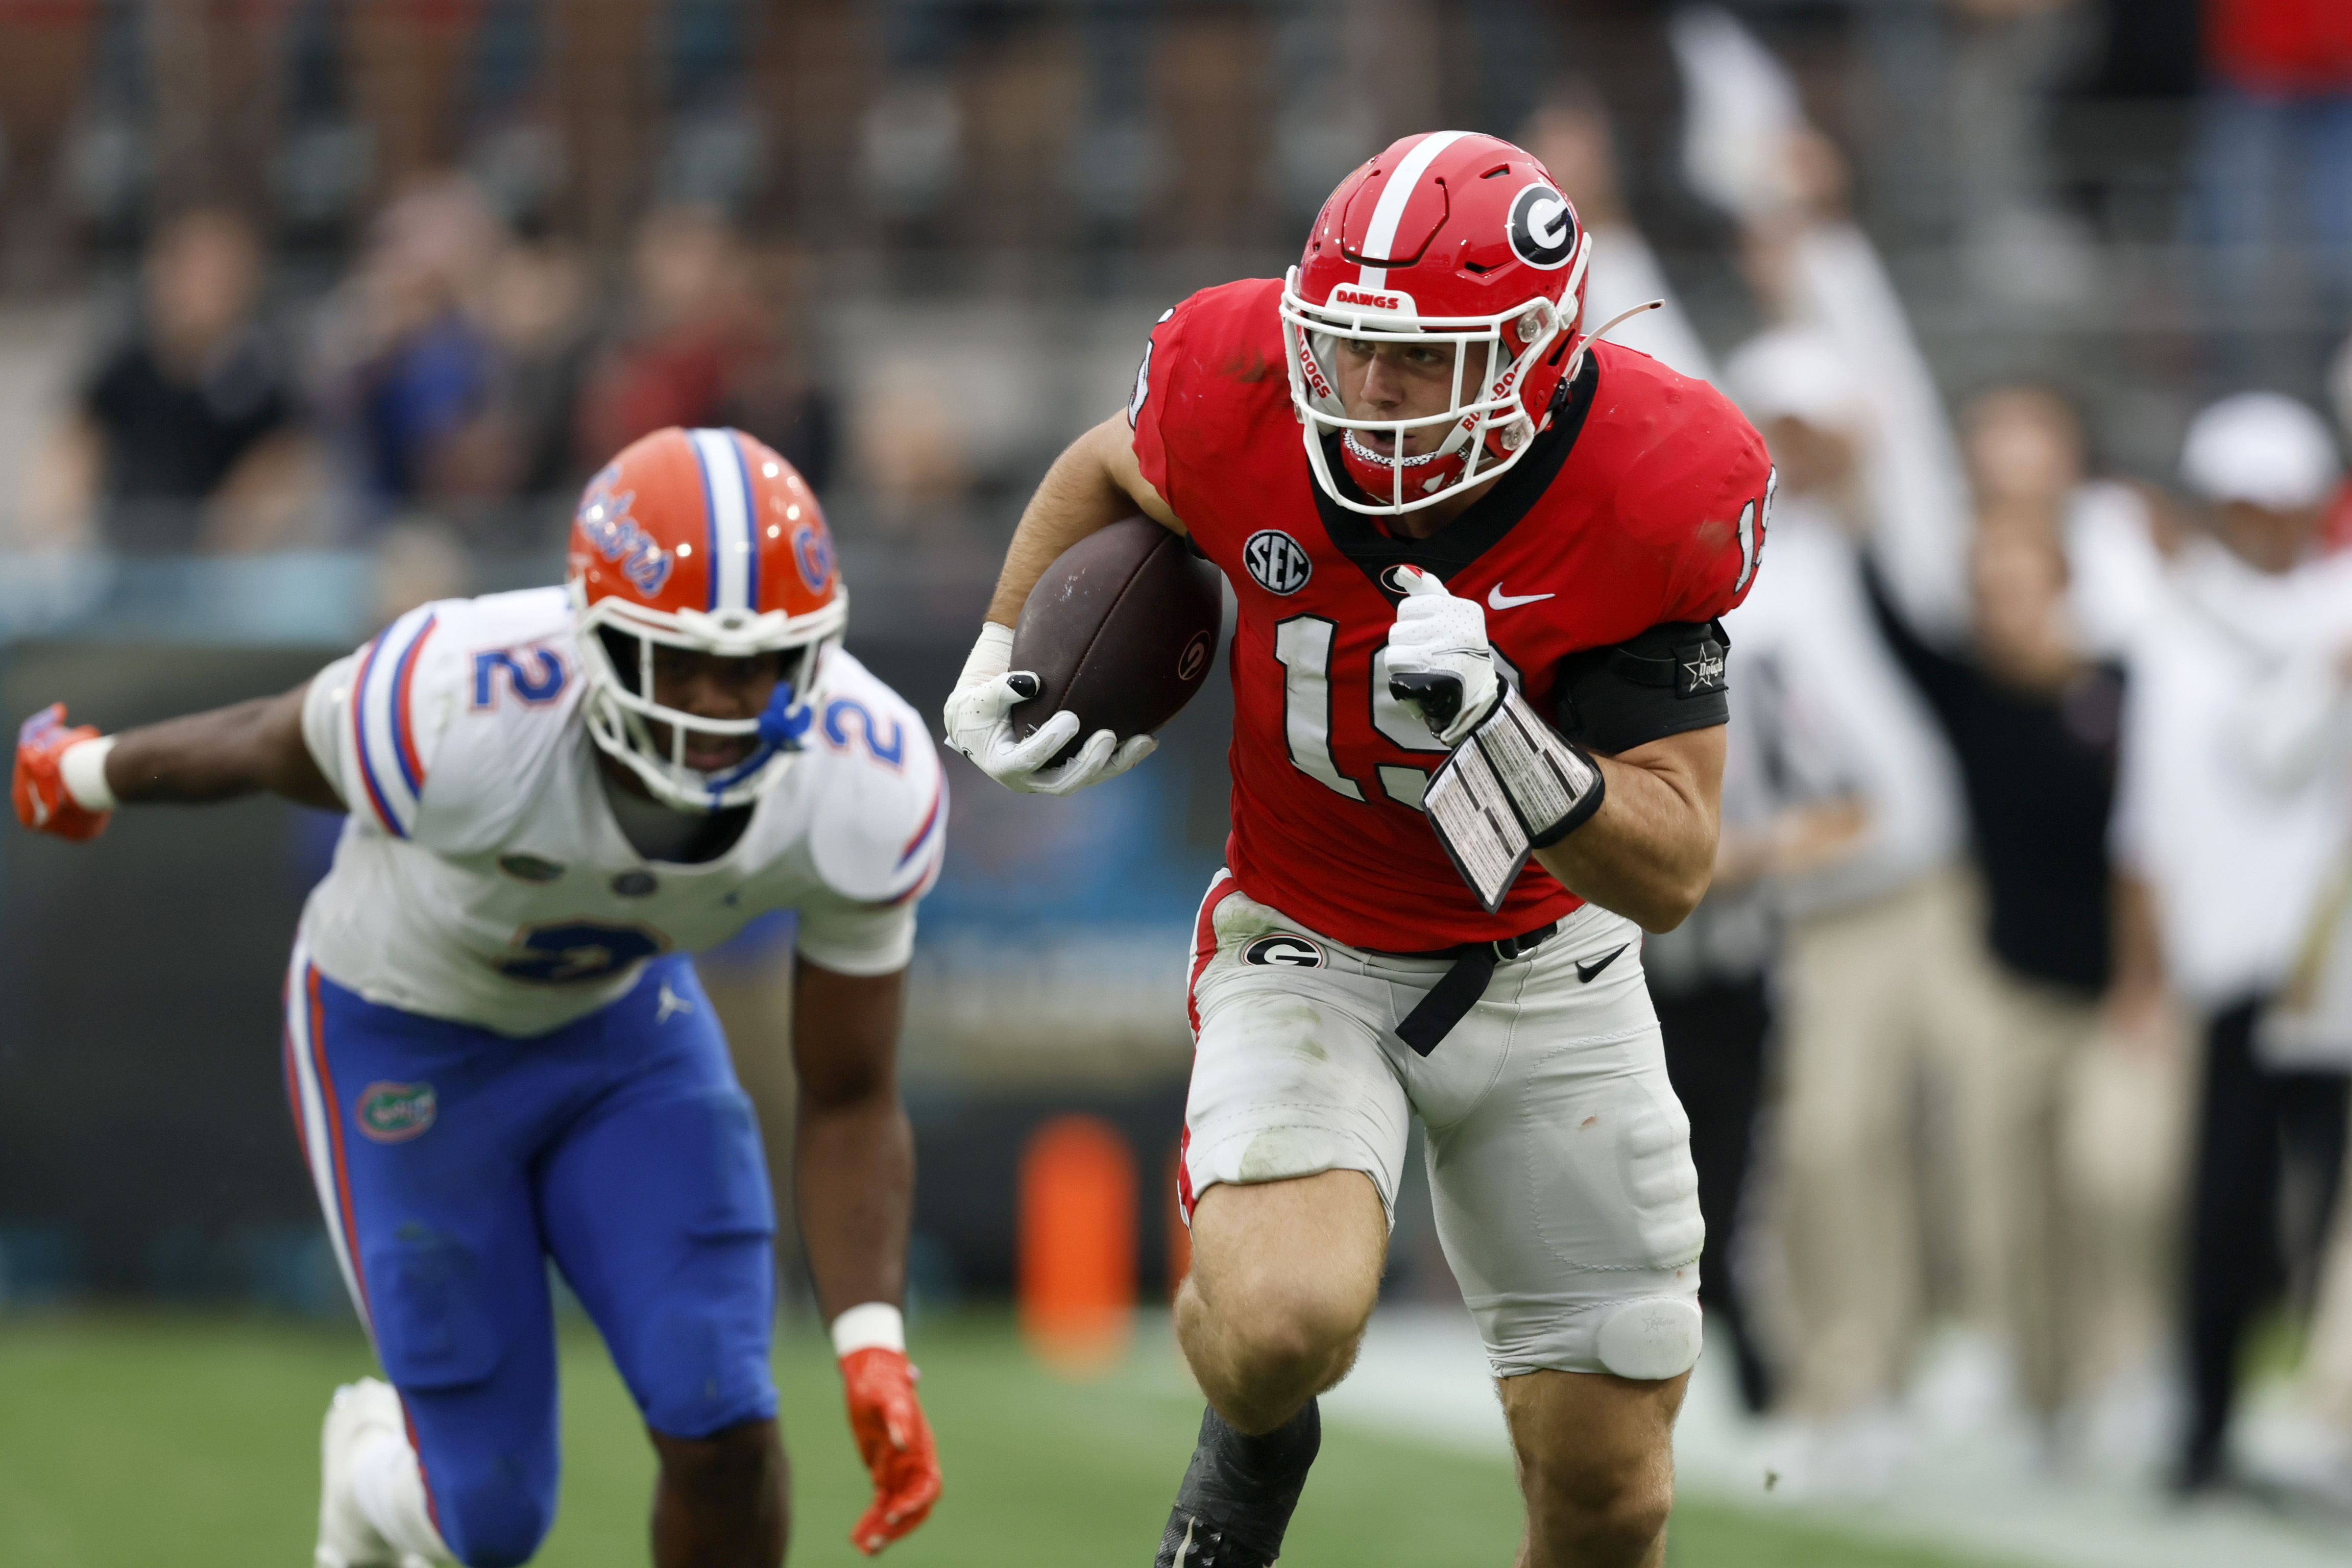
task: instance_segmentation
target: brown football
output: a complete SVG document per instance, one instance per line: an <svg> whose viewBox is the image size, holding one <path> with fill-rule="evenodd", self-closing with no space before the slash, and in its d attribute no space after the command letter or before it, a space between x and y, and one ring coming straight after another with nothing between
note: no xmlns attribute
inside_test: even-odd
<svg viewBox="0 0 2352 1568"><path fill-rule="evenodd" d="M1041 683L1040 694L1011 710L1014 731L1024 738L1058 711L1073 710L1082 722L1078 736L1055 760L1072 756L1086 737L1107 727L1122 739L1159 730L1197 693L1213 664L1222 615L1222 577L1217 569L1192 553L1184 538L1139 515L1112 524L1074 545L1057 559L1028 595L1015 631L1011 670L1034 672Z"/></svg>

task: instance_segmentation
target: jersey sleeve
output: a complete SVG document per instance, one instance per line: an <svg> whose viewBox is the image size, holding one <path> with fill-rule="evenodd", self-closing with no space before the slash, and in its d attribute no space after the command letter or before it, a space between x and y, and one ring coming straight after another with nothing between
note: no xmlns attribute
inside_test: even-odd
<svg viewBox="0 0 2352 1568"><path fill-rule="evenodd" d="M1297 439L1280 330L1278 279L1246 279L1200 291L1162 314L1147 342L1127 411L1139 472L1213 559L1218 555L1219 536L1232 533L1235 508L1226 490L1244 453L1262 442L1271 421Z"/></svg>
<svg viewBox="0 0 2352 1568"><path fill-rule="evenodd" d="M323 668L306 691L302 716L304 738L316 764L352 813L394 837L410 838L416 832L425 786L457 707L432 656L447 603L424 605L400 617L360 650Z"/></svg>
<svg viewBox="0 0 2352 1568"><path fill-rule="evenodd" d="M845 759L845 771L870 772L880 776L829 787L816 811L812 847L815 866L826 887L845 897L864 904L889 904L919 898L935 878L943 856L948 803L946 779L925 731L909 724L900 732L904 761L888 773L863 755Z"/></svg>
<svg viewBox="0 0 2352 1568"><path fill-rule="evenodd" d="M810 852L824 893L802 903L798 942L802 955L823 967L855 975L887 974L905 966L912 948L915 905L935 883L943 863L949 802L945 775L922 721L896 694L860 669L827 702L819 735L827 777L812 819Z"/></svg>
<svg viewBox="0 0 2352 1568"><path fill-rule="evenodd" d="M1685 415L1671 437L1651 444L1628 469L1619 492L1621 515L1669 557L1656 623L1706 623L1727 613L1745 599L1761 568L1776 480L1762 438L1725 397L1705 383L1685 382Z"/></svg>
<svg viewBox="0 0 2352 1568"><path fill-rule="evenodd" d="M306 744L352 814L369 828L450 854L476 852L494 843L531 804L532 784L564 743L579 685L561 588L434 602L407 612L357 652L322 670L306 694L303 720Z"/></svg>
<svg viewBox="0 0 2352 1568"><path fill-rule="evenodd" d="M305 692L301 718L304 743L316 767L349 809L352 792L344 772L345 751L341 742L343 727L349 723L350 689L364 650L331 662L314 675Z"/></svg>
<svg viewBox="0 0 2352 1568"><path fill-rule="evenodd" d="M1171 403L1187 395L1184 346L1192 298L1161 313L1146 341L1126 412L1140 473L1173 510L1178 505L1170 495L1171 481L1169 434L1164 422Z"/></svg>
<svg viewBox="0 0 2352 1568"><path fill-rule="evenodd" d="M837 973L862 977L892 974L907 966L911 957L916 922L915 901L880 904L860 904L834 896L805 902L799 911L797 944L799 953L814 966Z"/></svg>

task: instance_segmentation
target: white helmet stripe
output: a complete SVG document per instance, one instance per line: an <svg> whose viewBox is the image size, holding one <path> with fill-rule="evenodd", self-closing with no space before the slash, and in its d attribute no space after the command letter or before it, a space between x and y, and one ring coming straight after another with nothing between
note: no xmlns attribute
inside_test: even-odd
<svg viewBox="0 0 2352 1568"><path fill-rule="evenodd" d="M1431 162L1450 145L1470 133L1457 131L1433 131L1413 146L1391 175L1377 204L1362 244L1364 256L1386 257L1415 185ZM1385 288L1387 267L1366 265L1360 268L1360 287Z"/></svg>
<svg viewBox="0 0 2352 1568"><path fill-rule="evenodd" d="M734 433L724 428L702 428L688 433L701 467L709 527L711 598L709 609L757 611L750 598L751 527L747 503L750 481Z"/></svg>

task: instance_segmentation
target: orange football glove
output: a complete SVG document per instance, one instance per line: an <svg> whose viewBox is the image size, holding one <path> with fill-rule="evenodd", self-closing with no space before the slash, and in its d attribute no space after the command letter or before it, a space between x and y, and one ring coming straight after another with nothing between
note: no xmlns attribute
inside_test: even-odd
<svg viewBox="0 0 2352 1568"><path fill-rule="evenodd" d="M10 793L19 821L28 828L79 841L92 839L105 829L111 812L93 812L77 803L66 788L59 769L64 751L81 741L100 738L100 731L92 725L66 728L64 704L54 704L26 720L20 728Z"/></svg>
<svg viewBox="0 0 2352 1568"><path fill-rule="evenodd" d="M919 1375L900 1351L877 1347L856 1350L840 1359L851 1426L862 1458L873 1476L876 1498L852 1531L851 1542L862 1552L871 1557L922 1523L940 1493L941 1481L932 1435L917 1399L913 1385Z"/></svg>

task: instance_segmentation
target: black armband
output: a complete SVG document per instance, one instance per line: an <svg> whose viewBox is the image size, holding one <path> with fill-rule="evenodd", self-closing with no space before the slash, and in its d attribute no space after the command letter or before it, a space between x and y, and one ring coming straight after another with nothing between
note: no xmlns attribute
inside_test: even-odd
<svg viewBox="0 0 2352 1568"><path fill-rule="evenodd" d="M1727 665L1729 640L1718 619L1708 622L1663 622L1613 646L1581 651L1560 661L1555 685L1555 713L1561 734L1594 752L1612 756L1685 731L1725 724L1728 719Z"/></svg>

